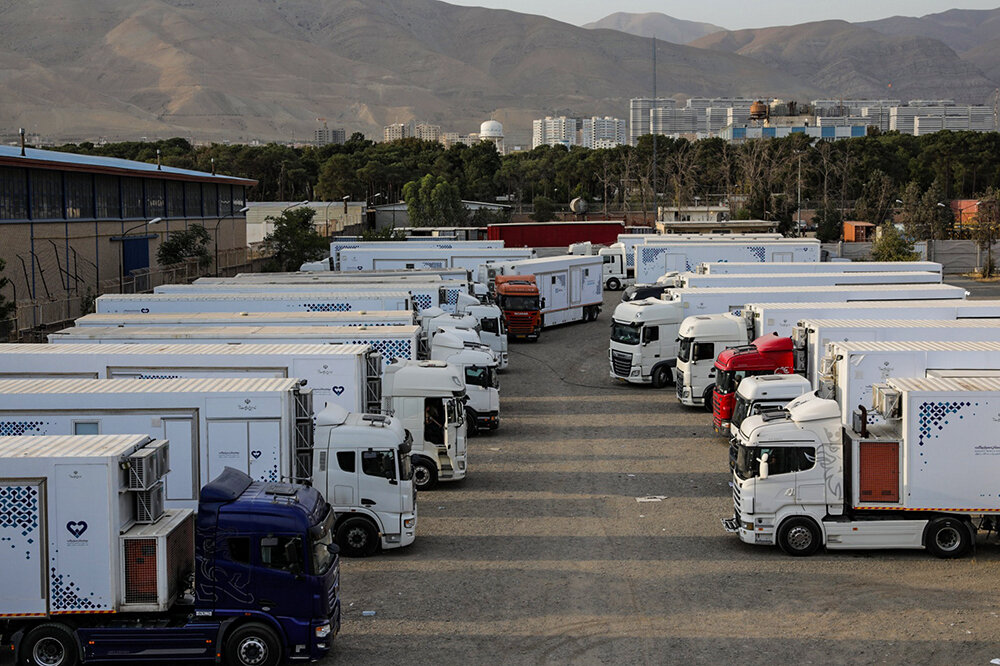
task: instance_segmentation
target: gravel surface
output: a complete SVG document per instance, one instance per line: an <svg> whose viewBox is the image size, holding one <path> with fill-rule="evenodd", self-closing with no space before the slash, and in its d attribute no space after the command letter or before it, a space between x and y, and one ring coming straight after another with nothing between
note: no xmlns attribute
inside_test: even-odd
<svg viewBox="0 0 1000 666"><path fill-rule="evenodd" d="M671 391L619 384L608 378L608 323L619 293L608 293L600 320L545 331L539 343L512 343L510 368L501 378L501 430L471 440L469 478L419 495L418 540L409 548L342 563L343 627L326 664L517 664L812 663L816 664L899 663L985 664L1000 656L1000 612L995 584L1000 574L1000 546L981 541L974 558L941 561L921 551L833 552L797 560L773 548L748 546L723 531L719 519L732 514L725 441L713 435L708 413L680 406ZM660 502L639 503L636 497L663 496Z"/></svg>

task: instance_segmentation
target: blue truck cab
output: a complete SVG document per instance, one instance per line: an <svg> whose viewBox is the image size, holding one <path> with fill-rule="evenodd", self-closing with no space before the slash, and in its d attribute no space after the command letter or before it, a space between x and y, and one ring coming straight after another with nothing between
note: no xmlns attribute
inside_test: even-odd
<svg viewBox="0 0 1000 666"><path fill-rule="evenodd" d="M237 666L276 666L286 661L317 661L327 654L340 627L339 551L333 540L334 512L318 490L307 486L270 482L256 482L242 472L228 467L214 480L201 489L197 515L187 510L174 512L164 520L186 521L186 538L175 545L187 554L170 577L183 578L185 590L166 611L137 613L125 612L79 613L29 618L0 618L0 664L11 662L36 666L74 666L80 662L209 661ZM147 562L157 558L153 552L147 554Z"/></svg>

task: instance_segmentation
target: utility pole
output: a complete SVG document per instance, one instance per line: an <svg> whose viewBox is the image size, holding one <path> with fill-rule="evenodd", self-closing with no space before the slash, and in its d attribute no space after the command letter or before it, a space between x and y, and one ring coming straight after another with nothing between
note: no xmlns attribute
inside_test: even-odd
<svg viewBox="0 0 1000 666"><path fill-rule="evenodd" d="M654 224L654 228L658 217L657 173L657 134L652 125L653 111L657 107L656 72L656 39L654 34L652 41L652 95L653 99L650 114L650 128L653 136L652 152L653 150L652 175L653 202Z"/></svg>

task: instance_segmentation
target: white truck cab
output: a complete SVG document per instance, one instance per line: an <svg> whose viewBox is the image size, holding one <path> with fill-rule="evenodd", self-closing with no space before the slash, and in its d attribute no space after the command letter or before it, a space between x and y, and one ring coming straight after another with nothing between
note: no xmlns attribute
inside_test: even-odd
<svg viewBox="0 0 1000 666"><path fill-rule="evenodd" d="M597 254L602 257L603 261L602 275L605 288L611 291L616 291L624 288L634 282L634 267L628 266L625 243L618 242L612 244L608 247L599 249Z"/></svg>
<svg viewBox="0 0 1000 666"><path fill-rule="evenodd" d="M481 341L492 349L495 353L500 369L506 369L508 362L508 343L506 326L502 312L498 306L489 299L482 303L478 298L478 293L476 298L460 292L457 307L457 314L474 317L478 325L477 331ZM485 292L486 287L480 283L476 283L476 287L482 287Z"/></svg>
<svg viewBox="0 0 1000 666"><path fill-rule="evenodd" d="M730 314L716 315L696 315L685 318L679 327L677 360L675 375L677 398L683 404L689 406L704 406L707 410L712 410L712 395L716 379L715 361L719 353L728 347L748 344L748 333L743 318Z"/></svg>
<svg viewBox="0 0 1000 666"><path fill-rule="evenodd" d="M350 413L339 405L328 404L316 415L313 461L313 484L329 502L338 517L336 530L345 556L364 556L374 554L378 548L389 549L407 546L415 540L417 518L416 495L410 458L412 438L398 419L378 414Z"/></svg>
<svg viewBox="0 0 1000 666"><path fill-rule="evenodd" d="M467 399L463 374L453 365L437 361L399 360L386 367L383 377L383 400L385 413L399 420L413 437L411 460L414 484L419 491L432 488L440 481L462 480L467 475L467 449L465 415L465 403Z"/></svg>
<svg viewBox="0 0 1000 666"><path fill-rule="evenodd" d="M672 380L676 361L678 333L683 311L678 304L653 298L620 303L615 309L612 319L609 357L611 377L634 383L652 383L654 387L662 387Z"/></svg>
<svg viewBox="0 0 1000 666"><path fill-rule="evenodd" d="M463 369L468 399L465 409L467 414L469 430L476 433L486 430L494 430L499 427L500 419L498 365L494 356L488 351L468 348L460 337L452 332L445 330L434 335L431 351L432 360L444 361Z"/></svg>
<svg viewBox="0 0 1000 666"><path fill-rule="evenodd" d="M735 437L738 433L742 422L747 418L765 412L782 409L791 401L813 390L808 378L794 374L773 374L771 375L759 375L746 377L740 381L736 394L736 400L731 419L731 435Z"/></svg>

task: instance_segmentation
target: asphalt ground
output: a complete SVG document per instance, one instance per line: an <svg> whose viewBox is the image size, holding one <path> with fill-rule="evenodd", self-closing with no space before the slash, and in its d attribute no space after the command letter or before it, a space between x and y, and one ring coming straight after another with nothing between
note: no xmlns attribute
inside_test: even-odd
<svg viewBox="0 0 1000 666"><path fill-rule="evenodd" d="M418 540L409 548L342 562L343 627L326 664L671 664L675 663L812 664L906 663L985 664L1000 656L999 544L981 540L974 557L955 561L939 560L922 551L823 552L805 559L787 557L776 548L745 545L722 529L720 519L732 514L725 440L714 435L708 413L679 405L671 387L661 390L618 383L608 377L608 327L619 293L607 293L604 312L596 322L547 329L538 343L512 343L510 368L501 378L501 430L470 440L468 479L419 494ZM996 298L1000 288L990 286L974 295ZM652 495L660 501L637 502Z"/></svg>

